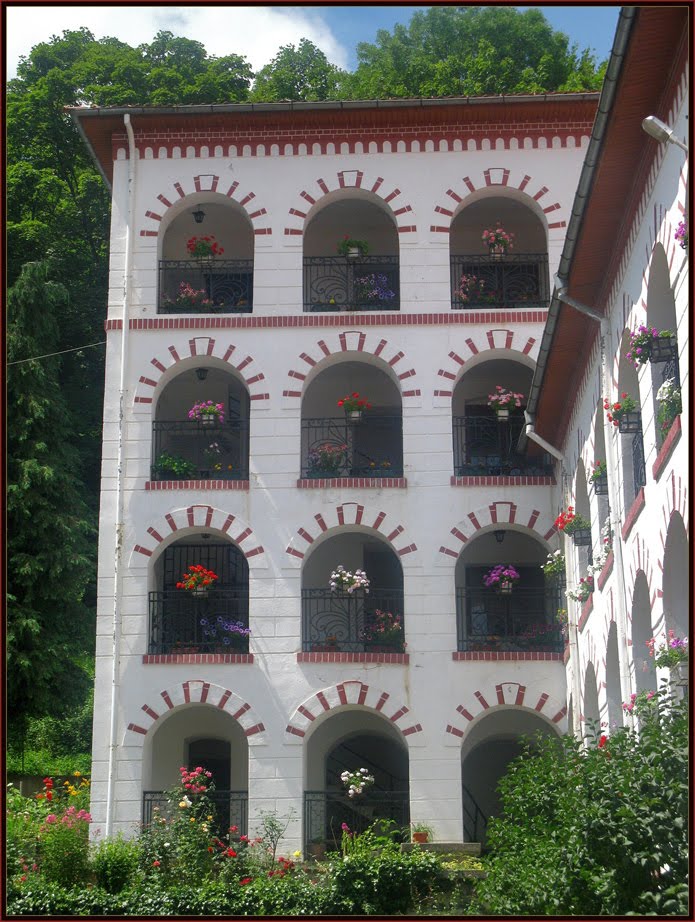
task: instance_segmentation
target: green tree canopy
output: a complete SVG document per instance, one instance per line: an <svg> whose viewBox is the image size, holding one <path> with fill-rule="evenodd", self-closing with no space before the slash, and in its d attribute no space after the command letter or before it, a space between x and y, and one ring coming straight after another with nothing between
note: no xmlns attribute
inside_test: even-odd
<svg viewBox="0 0 695 922"><path fill-rule="evenodd" d="M282 46L273 61L258 72L251 95L252 101L269 101L292 100L312 101L336 98L339 85L345 74L329 62L323 52L307 39L301 39L297 48L293 45Z"/></svg>

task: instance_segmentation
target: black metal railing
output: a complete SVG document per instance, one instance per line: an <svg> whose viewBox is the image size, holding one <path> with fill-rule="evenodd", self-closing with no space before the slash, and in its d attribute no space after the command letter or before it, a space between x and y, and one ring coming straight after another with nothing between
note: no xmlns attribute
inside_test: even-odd
<svg viewBox="0 0 695 922"><path fill-rule="evenodd" d="M549 300L548 262L547 254L509 254L499 258L489 256L455 255L451 257L450 264L452 303L452 309L479 309L483 307L547 307ZM462 286L462 275L467 277Z"/></svg>
<svg viewBox="0 0 695 922"><path fill-rule="evenodd" d="M301 476L310 478L351 477L401 477L403 472L402 433L402 416L375 416L366 411L360 421L348 421L345 416L333 418L311 418L302 420L302 463Z"/></svg>
<svg viewBox="0 0 695 922"><path fill-rule="evenodd" d="M201 314L228 313L251 313L253 305L253 261L212 258L208 260L159 260L159 289L158 314L186 313Z"/></svg>
<svg viewBox="0 0 695 922"><path fill-rule="evenodd" d="M394 829L404 830L403 837L407 842L410 819L408 790L385 792L370 788L356 798L351 798L344 792L304 791L304 829L305 853L310 855L312 843L326 845L330 851L340 849L343 823L347 824L351 832L361 833L378 820L390 821L395 824Z"/></svg>
<svg viewBox="0 0 695 922"><path fill-rule="evenodd" d="M661 364L661 377L662 383L672 378L675 386L681 387L679 361L677 354L667 362Z"/></svg>
<svg viewBox="0 0 695 922"><path fill-rule="evenodd" d="M157 420L152 423L152 456L151 477L152 481L183 479L248 479L249 461L249 419L230 419L221 424L216 422L208 425L196 420Z"/></svg>
<svg viewBox="0 0 695 922"><path fill-rule="evenodd" d="M405 632L405 620L403 614L404 595L402 590L370 587L369 592L358 590L351 594L344 592L333 592L329 589L310 588L302 589L302 650L306 652L325 651L329 648L344 652L370 652L378 649L382 652L403 652L403 643L364 639L363 633L372 621L376 610L387 611L399 617Z"/></svg>
<svg viewBox="0 0 695 922"><path fill-rule="evenodd" d="M176 589L149 592L149 642L148 653L153 654L166 654L179 652L194 653L248 653L248 637L225 628L225 624L240 622L248 628L249 595L247 585L234 588L211 588L199 594L188 590Z"/></svg>
<svg viewBox="0 0 695 922"><path fill-rule="evenodd" d="M392 311L400 309L399 280L399 257L377 256L362 256L355 258L336 256L332 257L304 257L304 312L345 311Z"/></svg>
<svg viewBox="0 0 695 922"><path fill-rule="evenodd" d="M478 804L472 793L466 785L462 783L463 819L464 841L481 843L485 840L487 825L487 817Z"/></svg>
<svg viewBox="0 0 695 922"><path fill-rule="evenodd" d="M559 588L553 584L543 588L533 589L513 588L511 594L505 595L488 588L456 588L458 650L462 652L509 652L562 652L564 647L561 626L556 620L556 614L562 599Z"/></svg>
<svg viewBox="0 0 695 922"><path fill-rule="evenodd" d="M530 476L551 475L553 469L550 455L546 453L528 457L515 451L524 424L524 417L520 416L512 416L505 422L482 416L453 417L454 472L456 476L473 475L523 475Z"/></svg>
<svg viewBox="0 0 695 922"><path fill-rule="evenodd" d="M632 438L631 443L632 455L634 496L636 497L639 491L646 483L646 465L645 461L643 437L642 431L638 431Z"/></svg>
<svg viewBox="0 0 695 922"><path fill-rule="evenodd" d="M239 835L248 835L248 791L235 791L213 790L206 795L211 803L213 811L212 832L222 837L227 835L231 826L237 826ZM156 813L167 820L178 807L170 802L166 791L145 791L143 795L142 822L144 826L148 826L152 823L153 817Z"/></svg>

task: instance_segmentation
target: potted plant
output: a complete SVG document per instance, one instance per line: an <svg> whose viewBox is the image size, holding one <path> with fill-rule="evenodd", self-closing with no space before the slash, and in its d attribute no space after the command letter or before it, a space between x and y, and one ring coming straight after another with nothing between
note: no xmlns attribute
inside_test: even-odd
<svg viewBox="0 0 695 922"><path fill-rule="evenodd" d="M204 236L194 236L187 241L186 247L189 255L199 260L208 261L224 253L224 249L218 244L214 235L206 235Z"/></svg>
<svg viewBox="0 0 695 922"><path fill-rule="evenodd" d="M607 397L604 400L604 409L607 415L608 421L613 423L619 430L622 434L636 433L641 431L641 412L635 400L625 392L621 392L621 401L617 401L611 404Z"/></svg>
<svg viewBox="0 0 695 922"><path fill-rule="evenodd" d="M572 506L568 506L567 512L561 512L554 522L555 526L560 530L571 536L576 546L585 546L591 544L591 533L590 522L580 514L575 514L574 510Z"/></svg>
<svg viewBox="0 0 695 922"><path fill-rule="evenodd" d="M191 462L177 455L172 455L165 451L162 451L153 465L153 476L156 476L167 479L190 479L194 478L197 472L196 466Z"/></svg>
<svg viewBox="0 0 695 922"><path fill-rule="evenodd" d="M224 407L222 403L215 403L211 400L195 403L188 413L189 419L197 421L206 426L220 425L224 423Z"/></svg>
<svg viewBox="0 0 695 922"><path fill-rule="evenodd" d="M376 609L362 631L362 638L370 650L384 652L404 652L404 633L400 616L395 616L390 612Z"/></svg>
<svg viewBox="0 0 695 922"><path fill-rule="evenodd" d="M484 229L481 240L488 246L489 252L492 257L499 258L505 255L509 249L513 248L513 242L514 234L505 231L498 221L496 227L491 229Z"/></svg>
<svg viewBox="0 0 695 922"><path fill-rule="evenodd" d="M433 833L431 827L424 823L418 822L411 823L411 837L413 842L421 844L429 842L433 837Z"/></svg>
<svg viewBox="0 0 695 922"><path fill-rule="evenodd" d="M203 289L194 289L189 282L183 281L179 286L177 295L175 299L165 296L163 303L164 310L171 313L186 312L212 312L215 306L213 301L208 297L207 292Z"/></svg>
<svg viewBox="0 0 695 922"><path fill-rule="evenodd" d="M583 604L587 601L594 590L594 578L591 574L580 578L579 583L576 590L568 590L566 594L568 598Z"/></svg>
<svg viewBox="0 0 695 922"><path fill-rule="evenodd" d="M191 565L176 584L177 589L190 592L197 596L203 596L207 591L219 578L212 570L208 569L201 565Z"/></svg>
<svg viewBox="0 0 695 922"><path fill-rule="evenodd" d="M524 398L523 394L511 391L497 384L495 388L495 393L488 395L488 406L493 409L500 420L508 420L511 407L521 408L521 402Z"/></svg>
<svg viewBox="0 0 695 922"><path fill-rule="evenodd" d="M337 252L341 255L351 258L355 258L367 255L369 247L367 242L363 240L352 238L346 234L342 240L337 244Z"/></svg>
<svg viewBox="0 0 695 922"><path fill-rule="evenodd" d="M688 246L688 226L686 221L681 221L675 231L674 238L679 244L682 249L687 250Z"/></svg>
<svg viewBox="0 0 695 922"><path fill-rule="evenodd" d="M457 293L460 301L465 304L474 303L493 303L497 298L497 293L487 289L485 280L473 274L469 275L465 273L461 276Z"/></svg>
<svg viewBox="0 0 695 922"><path fill-rule="evenodd" d="M588 480L593 484L596 495L608 495L607 467L605 461L598 460L594 462L594 468Z"/></svg>
<svg viewBox="0 0 695 922"><path fill-rule="evenodd" d="M368 594L370 582L363 570L356 569L354 573L345 569L341 563L331 574L330 579L330 588L333 592L342 591L352 594L357 590L363 589Z"/></svg>
<svg viewBox="0 0 695 922"><path fill-rule="evenodd" d="M241 621L228 619L221 615L214 620L207 618L201 618L199 623L208 644L218 647L220 652L226 652L226 648L230 650L247 650L247 639L251 633L250 628Z"/></svg>
<svg viewBox="0 0 695 922"><path fill-rule="evenodd" d="M630 347L625 357L631 360L636 367L645 364L649 361L655 364L664 363L672 360L677 354L677 342L675 332L668 330L659 330L640 325L637 332L630 332Z"/></svg>
<svg viewBox="0 0 695 922"><path fill-rule="evenodd" d="M345 411L346 416L349 421L360 421L364 409L371 409L371 404L365 399L360 397L359 392L354 392L338 400L337 406Z"/></svg>
<svg viewBox="0 0 695 922"><path fill-rule="evenodd" d="M515 583L520 579L520 575L513 565L505 564L498 564L490 569L483 577L483 583L487 588L491 588L502 594L510 594Z"/></svg>
<svg viewBox="0 0 695 922"><path fill-rule="evenodd" d="M343 771L340 777L342 782L347 789L347 794L351 799L360 795L374 783L374 778L365 767L355 771Z"/></svg>
<svg viewBox="0 0 695 922"><path fill-rule="evenodd" d="M346 461L347 443L336 445L329 443L324 443L310 450L308 458L308 474L313 477L334 476L338 475L345 466Z"/></svg>
<svg viewBox="0 0 695 922"><path fill-rule="evenodd" d="M659 408L657 412L657 419L660 424L661 431L663 438L667 435L676 417L680 415L682 411L682 401L681 390L675 383L674 378L668 378L661 386L656 395L656 399L659 404Z"/></svg>
<svg viewBox="0 0 695 922"><path fill-rule="evenodd" d="M646 642L650 656L654 658L655 665L662 668L669 668L676 685L682 685L687 684L689 655L688 638L676 638L674 630L669 630L667 643L655 650L655 637Z"/></svg>
<svg viewBox="0 0 695 922"><path fill-rule="evenodd" d="M545 576L549 581L554 581L560 578L564 578L565 572L565 557L561 550L557 550L548 554L546 563L541 566Z"/></svg>
<svg viewBox="0 0 695 922"><path fill-rule="evenodd" d="M391 300L395 297L395 293L389 286L389 282L387 276L382 273L371 273L355 279L355 297L358 302L365 302L372 303Z"/></svg>

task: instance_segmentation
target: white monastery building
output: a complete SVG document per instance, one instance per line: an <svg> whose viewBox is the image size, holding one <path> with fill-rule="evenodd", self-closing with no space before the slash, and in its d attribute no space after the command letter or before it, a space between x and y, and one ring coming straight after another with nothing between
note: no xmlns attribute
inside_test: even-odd
<svg viewBox="0 0 695 922"><path fill-rule="evenodd" d="M94 831L131 835L178 778L179 766L205 765L214 774L219 820L254 834L262 810L292 816L284 847L319 853L347 821L352 827L378 818L427 823L439 842L484 841L486 820L498 810L496 784L526 734L586 733L597 720L607 733L625 719L621 703L661 679L650 666L645 640L688 631L688 255L673 236L687 215L687 155L677 144L659 143L642 131L641 119L654 114L687 139L687 9L650 7L622 11L603 92L512 97L72 109L71 113L113 192L99 560L92 806ZM635 366L624 356L640 323L675 333L667 362ZM665 431L656 419L658 390L667 376L681 386L682 406ZM602 403L632 394L638 423L628 435L608 421ZM358 808L347 796L339 774L364 766L376 779ZM570 505L590 522L589 537L559 531L555 518ZM366 573L369 589L331 589L332 573L339 567ZM488 402L498 386L519 395L506 419ZM546 577L541 567L556 549L565 553L567 576ZM583 603L565 597L594 569L595 589ZM198 565L217 577L197 591L181 585ZM517 573L510 588L486 576L500 563ZM489 247L482 234L500 226L513 244ZM595 460L607 464L604 492L590 479ZM353 393L370 406L349 413Z"/></svg>

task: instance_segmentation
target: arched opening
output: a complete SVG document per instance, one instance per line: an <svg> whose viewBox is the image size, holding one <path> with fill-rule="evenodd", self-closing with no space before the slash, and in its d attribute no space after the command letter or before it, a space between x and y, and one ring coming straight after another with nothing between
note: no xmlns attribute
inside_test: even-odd
<svg viewBox="0 0 695 922"><path fill-rule="evenodd" d="M218 835L227 834L230 825L237 825L243 834L247 834L248 774L248 742L240 725L228 714L216 707L190 704L177 708L159 721L147 737L143 753L143 824L150 824L155 807L162 813L167 809L167 792L180 782L179 765L190 769L200 766L212 773L215 789L209 795L214 807L214 824Z"/></svg>
<svg viewBox="0 0 695 922"><path fill-rule="evenodd" d="M610 513L608 494L607 456L604 425L604 412L602 400L598 400L593 426L594 438L594 458L591 472L589 474L589 481L596 499L597 514L599 527L602 529Z"/></svg>
<svg viewBox="0 0 695 922"><path fill-rule="evenodd" d="M398 230L392 214L377 195L352 187L329 195L317 205L307 221L304 236L304 312L398 310L400 306Z"/></svg>
<svg viewBox="0 0 695 922"><path fill-rule="evenodd" d="M690 559L688 539L683 520L679 513L674 512L669 523L664 550L663 565L663 608L666 631L673 630L675 635L681 639L689 635L689 588L688 575L690 571Z"/></svg>
<svg viewBox="0 0 695 922"><path fill-rule="evenodd" d="M541 566L546 560L548 549L534 537L508 527L491 528L478 532L474 539L467 542L457 562L455 573L457 612L457 649L462 652L496 652L501 654L508 651L547 652L561 654L564 646L561 625L557 618L558 609L562 607L562 583L545 579ZM517 574L510 587L505 585L505 573L495 579L495 569L501 565Z"/></svg>
<svg viewBox="0 0 695 922"><path fill-rule="evenodd" d="M248 392L243 382L220 362L218 366L204 357L199 360L187 361L183 369L165 385L158 398L152 428L153 433L151 479L157 481L208 479L218 480L223 479L247 480L249 475L249 436L250 404Z"/></svg>
<svg viewBox="0 0 695 922"><path fill-rule="evenodd" d="M617 626L614 620L610 626L607 640L606 653L606 691L608 718L608 723L610 731L623 726L623 715L621 695L619 654L618 645Z"/></svg>
<svg viewBox="0 0 695 922"><path fill-rule="evenodd" d="M548 475L552 473L551 457L535 443L529 440L524 455L518 451L518 441L525 424L524 412L534 370L519 362L500 357L493 357L480 361L463 374L455 386L452 402L453 456L455 476L496 475ZM490 397L499 397L499 387L518 395L519 408L514 399L498 409L509 408L508 416L499 413L495 401L490 401Z"/></svg>
<svg viewBox="0 0 695 922"><path fill-rule="evenodd" d="M386 542L366 531L342 531L315 545L302 570L302 650L310 652L384 652L403 653L405 643L405 621L402 567L398 557ZM340 565L351 575L361 570L369 581L368 592L358 587L351 591L338 585L331 589L332 575Z"/></svg>
<svg viewBox="0 0 695 922"><path fill-rule="evenodd" d="M500 780L507 772L510 762L524 752L524 737L531 742L533 752L533 742L538 736L559 739L556 728L538 715L522 708L501 707L490 710L467 731L462 747L463 839L467 842L478 842L485 843L488 819L500 814L501 804L497 788Z"/></svg>
<svg viewBox="0 0 695 922"><path fill-rule="evenodd" d="M247 653L249 641L249 595L248 564L243 554L235 544L211 534L203 532L189 535L168 545L154 562L153 573L154 588L149 594L149 636L148 653L153 654L198 653ZM201 567L217 576L209 584L190 588L181 588L184 574L195 574L191 567Z"/></svg>
<svg viewBox="0 0 695 922"><path fill-rule="evenodd" d="M197 203L197 196L180 205L174 218L167 226L163 235L159 271L158 314L194 314L251 313L253 304L254 235L251 221L242 206L220 194L208 193L205 201ZM198 224L193 217L194 212L203 215L202 223Z"/></svg>
<svg viewBox="0 0 695 922"><path fill-rule="evenodd" d="M402 407L400 389L384 370L366 362L344 361L325 368L308 385L302 400L302 467L301 476L316 479L343 477L399 477L403 475ZM354 404L364 401L370 406L352 413L348 411L351 399L343 406L337 406L346 397L355 395Z"/></svg>
<svg viewBox="0 0 695 922"><path fill-rule="evenodd" d="M549 298L547 243L545 227L541 219L526 203L507 196L489 195L465 204L452 220L450 236L450 252L452 309L474 309L504 307L547 307ZM499 224L507 234L513 234L511 246L502 253L493 251L482 239L484 230L494 230Z"/></svg>
<svg viewBox="0 0 695 922"><path fill-rule="evenodd" d="M637 692L657 690L656 668L653 659L649 654L647 643L653 636L649 590L647 579L643 571L639 571L636 576L631 611L632 635L632 650L635 674L634 683Z"/></svg>
<svg viewBox="0 0 695 922"><path fill-rule="evenodd" d="M327 846L331 849L339 849L343 822L353 831L360 832L378 820L386 821L382 829L403 829L409 826L409 759L407 747L399 733L389 720L364 708L351 707L343 709L320 724L308 739L305 754L305 785L304 826L305 852L320 856ZM340 776L344 771L355 772L364 767L375 780L360 794L350 798Z"/></svg>
<svg viewBox="0 0 695 922"><path fill-rule="evenodd" d="M595 670L593 663L589 662L586 667L583 698L583 735L591 742L598 739L600 732L600 716L597 684Z"/></svg>
<svg viewBox="0 0 695 922"><path fill-rule="evenodd" d="M621 342L618 383L618 395L615 403L623 403L625 398L621 395L625 394L635 402L636 409L626 412L619 411L619 418L614 420L619 433L619 448L621 463L623 504L626 515L640 490L646 483L646 469L643 438L642 417L638 379L636 370L632 361L626 358L626 354L629 350L629 334L625 330Z"/></svg>
<svg viewBox="0 0 695 922"><path fill-rule="evenodd" d="M658 348L651 348L650 353L648 379L651 383L651 397L655 422L655 433L657 446L661 445L669 431L675 417L677 406L673 401L658 400L659 389L668 381L680 393L680 374L678 354L676 309L666 254L662 245L658 242L654 248L650 267L647 294L647 328L658 331L659 337ZM669 332L674 335L668 338L662 335Z"/></svg>

